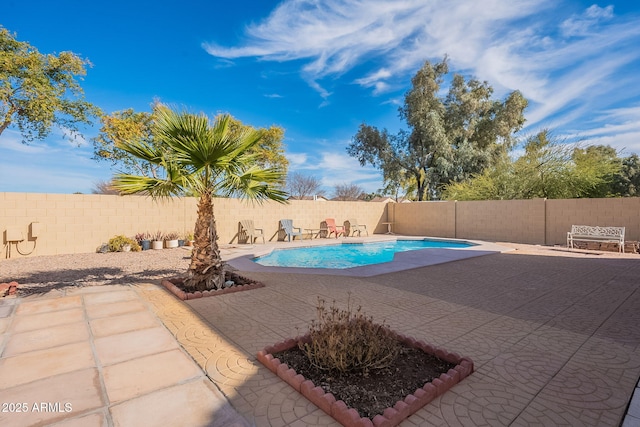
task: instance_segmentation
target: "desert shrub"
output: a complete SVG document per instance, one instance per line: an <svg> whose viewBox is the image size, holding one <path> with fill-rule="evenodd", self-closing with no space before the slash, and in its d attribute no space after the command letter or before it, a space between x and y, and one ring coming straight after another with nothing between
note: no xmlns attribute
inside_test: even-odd
<svg viewBox="0 0 640 427"><path fill-rule="evenodd" d="M374 323L371 317L366 316L359 306L355 311L348 301L346 310L337 308L335 300L331 307L327 308L325 301L319 298L317 308L317 320L312 321L309 330L310 342L300 342L299 347L305 352L311 364L322 370L344 372L360 371L365 373L370 370L388 367L393 363L400 352L401 347L386 325Z"/></svg>
<svg viewBox="0 0 640 427"><path fill-rule="evenodd" d="M108 245L109 251L114 252L118 252L122 251L125 245L131 245L131 251L137 252L141 250L140 246L136 240L127 237L122 235L119 235L112 238L108 241Z"/></svg>

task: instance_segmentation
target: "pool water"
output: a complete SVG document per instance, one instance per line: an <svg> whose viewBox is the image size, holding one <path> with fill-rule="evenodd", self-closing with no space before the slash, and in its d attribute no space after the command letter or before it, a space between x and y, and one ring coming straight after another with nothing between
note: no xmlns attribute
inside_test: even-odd
<svg viewBox="0 0 640 427"><path fill-rule="evenodd" d="M369 243L347 243L335 245L285 249L277 249L265 256L254 258L253 261L264 266L316 268L341 269L388 262L392 261L395 253L433 248L466 248L475 245L471 243L453 241L424 239L422 240L403 240Z"/></svg>

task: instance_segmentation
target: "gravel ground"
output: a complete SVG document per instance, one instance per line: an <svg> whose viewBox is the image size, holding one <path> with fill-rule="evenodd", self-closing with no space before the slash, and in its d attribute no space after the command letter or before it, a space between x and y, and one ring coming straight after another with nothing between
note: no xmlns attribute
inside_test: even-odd
<svg viewBox="0 0 640 427"><path fill-rule="evenodd" d="M45 293L53 289L62 289L70 287L95 286L110 284L128 284L159 280L159 279L183 274L188 268L190 260L190 250L185 248L153 250L139 252L105 253L90 253L44 256L39 256L0 260L0 283L18 281L18 296Z"/></svg>

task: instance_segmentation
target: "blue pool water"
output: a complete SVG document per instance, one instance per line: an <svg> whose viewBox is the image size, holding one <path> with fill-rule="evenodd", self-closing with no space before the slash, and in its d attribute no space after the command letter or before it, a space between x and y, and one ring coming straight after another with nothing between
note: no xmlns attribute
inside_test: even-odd
<svg viewBox="0 0 640 427"><path fill-rule="evenodd" d="M369 243L348 243L335 245L285 249L277 249L265 256L254 258L253 261L264 266L319 268L341 269L388 262L392 261L395 253L400 252L433 248L467 248L475 244L464 242L444 241L423 239L425 240L403 240Z"/></svg>

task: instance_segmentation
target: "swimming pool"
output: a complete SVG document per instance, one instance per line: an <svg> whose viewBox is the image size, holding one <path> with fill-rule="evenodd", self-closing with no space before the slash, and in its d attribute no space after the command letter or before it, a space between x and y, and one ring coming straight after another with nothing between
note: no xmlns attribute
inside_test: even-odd
<svg viewBox="0 0 640 427"><path fill-rule="evenodd" d="M416 250L440 248L456 249L467 248L475 245L469 242L441 240L419 239L415 240L400 240L370 243L345 243L334 245L296 248L292 249L276 249L267 255L253 258L254 262L263 266L341 269L391 262L395 253Z"/></svg>

